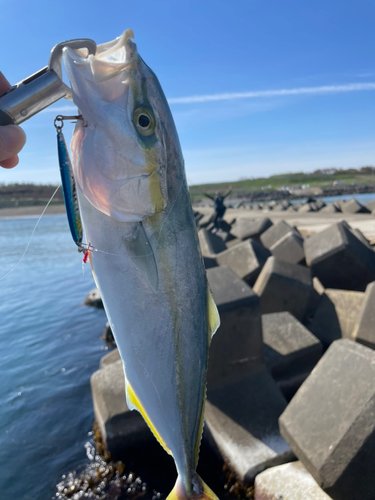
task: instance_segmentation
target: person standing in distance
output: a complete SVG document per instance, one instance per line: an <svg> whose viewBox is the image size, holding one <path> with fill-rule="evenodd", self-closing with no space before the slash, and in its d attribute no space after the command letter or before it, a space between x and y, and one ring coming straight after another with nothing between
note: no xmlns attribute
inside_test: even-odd
<svg viewBox="0 0 375 500"><path fill-rule="evenodd" d="M225 198L231 193L232 187L230 186L226 193L223 195L217 190L214 197L206 193L203 194L214 201L215 211L214 219L213 221L215 226L213 232L215 232L219 229L221 229L222 222L226 209L224 202Z"/></svg>
<svg viewBox="0 0 375 500"><path fill-rule="evenodd" d="M26 136L22 128L16 125L7 125L5 126L0 126L0 166L7 169L15 167L19 161L18 154L26 143ZM0 71L0 95L10 87L10 84Z"/></svg>

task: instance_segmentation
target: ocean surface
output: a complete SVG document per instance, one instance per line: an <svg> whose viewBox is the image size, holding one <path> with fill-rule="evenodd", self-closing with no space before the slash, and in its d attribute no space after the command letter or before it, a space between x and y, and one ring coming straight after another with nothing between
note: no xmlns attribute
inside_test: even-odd
<svg viewBox="0 0 375 500"><path fill-rule="evenodd" d="M89 290L95 287L89 264L83 266L82 258L71 238L65 215L43 216L36 230L27 253L19 266L0 282L0 496L0 500L49 500L55 495L55 487L61 476L87 462L85 444L89 440L94 418L89 381L91 374L98 368L100 359L105 353L104 343L100 338L106 322L105 312L81 305ZM0 278L16 263L24 251L37 219L31 218L0 219Z"/></svg>
<svg viewBox="0 0 375 500"><path fill-rule="evenodd" d="M319 196L313 197L316 199L320 199L324 201L327 205L339 199L348 200L354 197L357 201L363 205L365 205L369 202L375 199L375 193L364 193L360 194L351 194L336 196L329 196L323 197ZM233 206L237 203L242 201L247 204L246 200L240 199L231 199L226 202L227 207ZM292 204L301 202L302 203L306 202L306 197L302 198L296 199L291 199L290 201ZM256 205L264 202L260 199L259 202L252 202L251 205Z"/></svg>

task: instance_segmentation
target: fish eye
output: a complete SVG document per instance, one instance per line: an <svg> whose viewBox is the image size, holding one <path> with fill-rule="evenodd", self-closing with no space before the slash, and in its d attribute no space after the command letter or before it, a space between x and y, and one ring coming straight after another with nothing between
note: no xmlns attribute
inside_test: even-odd
<svg viewBox="0 0 375 500"><path fill-rule="evenodd" d="M141 134L146 136L150 135L154 132L155 124L155 120L153 114L147 109L143 108L139 108L134 111L133 118L134 123L137 129Z"/></svg>

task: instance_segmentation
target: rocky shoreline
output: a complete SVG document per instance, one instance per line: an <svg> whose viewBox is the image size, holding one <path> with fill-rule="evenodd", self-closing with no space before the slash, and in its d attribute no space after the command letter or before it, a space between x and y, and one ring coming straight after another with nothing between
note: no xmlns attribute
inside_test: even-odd
<svg viewBox="0 0 375 500"><path fill-rule="evenodd" d="M228 210L221 230L214 231L211 212L195 212L200 244L207 270L208 280L221 317L221 325L211 343L205 421L198 471L220 498L243 500L348 500L371 499L375 489L375 425L373 419L373 402L375 398L375 330L372 325L375 306L375 252L369 241L356 226L356 221L374 232L375 220L370 210L375 202L371 202L366 210L355 200L328 210L321 206L318 214L312 200L291 213L285 205L271 211ZM113 460L142 465L145 472L154 470L160 498L166 498L175 480L174 464L158 444L140 415L128 410L124 392L125 384L120 357L116 348L101 359L100 367L91 377L93 404L102 448ZM100 500L129 498L126 493L113 496L108 484L101 492ZM102 307L100 294L96 291L89 294L85 302L89 306ZM306 232L306 222L319 218L320 225ZM59 498L79 498L72 495ZM89 485L84 492L90 494Z"/></svg>
<svg viewBox="0 0 375 500"><path fill-rule="evenodd" d="M325 188L313 187L304 189L282 190L268 190L250 191L239 189L234 190L228 198L229 203L231 199L240 199L247 202L256 202L263 201L267 202L275 200L292 200L304 198L316 197L321 198L321 197L336 196L350 195L370 193L375 193L375 184L353 185L332 186ZM199 200L196 195L194 202L203 201L208 201L204 196Z"/></svg>

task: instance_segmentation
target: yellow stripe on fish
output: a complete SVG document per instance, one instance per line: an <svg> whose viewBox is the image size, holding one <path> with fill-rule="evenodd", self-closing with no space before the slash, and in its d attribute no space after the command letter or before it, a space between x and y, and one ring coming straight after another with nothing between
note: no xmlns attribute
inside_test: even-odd
<svg viewBox="0 0 375 500"><path fill-rule="evenodd" d="M154 435L161 445L165 450L168 454L172 455L171 451L166 445L147 414L135 393L127 379L126 380L126 393L128 404L135 407L139 411L151 430Z"/></svg>
<svg viewBox="0 0 375 500"><path fill-rule="evenodd" d="M208 340L209 345L213 336L219 327L220 325L220 318L217 307L214 301L210 288L207 285L207 310L208 332Z"/></svg>

